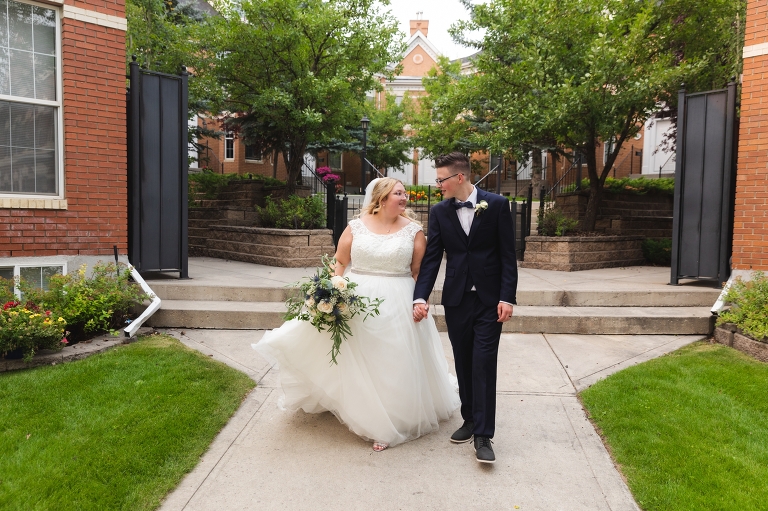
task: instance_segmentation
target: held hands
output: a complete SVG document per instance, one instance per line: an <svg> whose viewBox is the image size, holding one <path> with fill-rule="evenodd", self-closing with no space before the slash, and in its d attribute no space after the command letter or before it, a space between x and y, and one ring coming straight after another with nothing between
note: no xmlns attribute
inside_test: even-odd
<svg viewBox="0 0 768 511"><path fill-rule="evenodd" d="M497 322L505 322L512 318L513 310L513 306L507 303L501 302L497 305L498 318Z"/></svg>
<svg viewBox="0 0 768 511"><path fill-rule="evenodd" d="M419 322L424 319L428 316L429 307L428 303L415 303L413 306L413 318L415 322Z"/></svg>

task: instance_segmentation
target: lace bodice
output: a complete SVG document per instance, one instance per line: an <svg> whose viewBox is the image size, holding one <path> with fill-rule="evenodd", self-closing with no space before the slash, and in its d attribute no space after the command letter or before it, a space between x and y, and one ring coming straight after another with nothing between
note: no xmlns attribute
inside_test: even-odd
<svg viewBox="0 0 768 511"><path fill-rule="evenodd" d="M354 219L349 223L353 236L351 251L351 264L352 270L359 270L369 272L396 274L410 273L410 267L412 259L414 244L414 239L417 232L422 230L421 226L413 222L410 223L395 233L387 234L377 234L370 231L360 219Z"/></svg>

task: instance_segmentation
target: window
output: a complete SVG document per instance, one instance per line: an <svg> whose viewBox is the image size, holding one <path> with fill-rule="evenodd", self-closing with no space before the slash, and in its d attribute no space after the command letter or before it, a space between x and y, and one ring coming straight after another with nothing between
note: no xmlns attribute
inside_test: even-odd
<svg viewBox="0 0 768 511"><path fill-rule="evenodd" d="M248 161L255 161L260 162L263 158L262 159L263 153L259 149L256 144L245 144L245 153L244 158Z"/></svg>
<svg viewBox="0 0 768 511"><path fill-rule="evenodd" d="M234 160L234 132L228 131L225 134L225 159L230 160Z"/></svg>
<svg viewBox="0 0 768 511"><path fill-rule="evenodd" d="M339 151L329 151L328 162L330 168L336 170L341 170L342 166L342 153Z"/></svg>
<svg viewBox="0 0 768 511"><path fill-rule="evenodd" d="M30 284L34 287L39 289L48 290L51 276L65 273L65 265L59 265L54 264L42 266L10 266L0 267L0 277L9 280L14 280L17 276ZM18 288L14 288L16 293L21 298L22 298Z"/></svg>
<svg viewBox="0 0 768 511"><path fill-rule="evenodd" d="M0 0L0 194L25 195L60 195L60 130L61 120L59 82L58 15L55 9L14 0Z"/></svg>

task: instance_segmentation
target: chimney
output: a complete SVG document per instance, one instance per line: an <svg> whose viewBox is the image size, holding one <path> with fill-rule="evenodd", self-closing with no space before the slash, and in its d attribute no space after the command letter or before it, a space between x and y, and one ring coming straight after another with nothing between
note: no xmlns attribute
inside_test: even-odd
<svg viewBox="0 0 768 511"><path fill-rule="evenodd" d="M412 36L419 30L423 33L425 37L428 35L428 29L429 21L421 19L424 11L418 11L417 15L415 20L410 20L410 35Z"/></svg>

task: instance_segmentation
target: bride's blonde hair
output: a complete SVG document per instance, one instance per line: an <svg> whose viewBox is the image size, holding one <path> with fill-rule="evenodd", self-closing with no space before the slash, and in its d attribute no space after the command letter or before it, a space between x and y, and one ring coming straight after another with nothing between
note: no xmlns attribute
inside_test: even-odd
<svg viewBox="0 0 768 511"><path fill-rule="evenodd" d="M381 205L386 199L398 183L404 185L400 180L390 177L379 178L371 192L371 202L361 209L361 216L367 214L376 215L381 209ZM402 216L420 225L422 224L417 220L415 215L409 208L399 215Z"/></svg>

